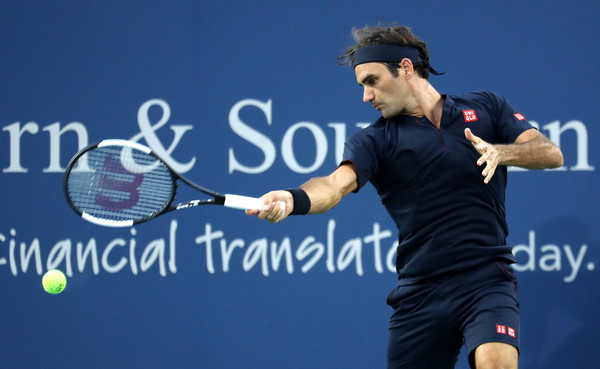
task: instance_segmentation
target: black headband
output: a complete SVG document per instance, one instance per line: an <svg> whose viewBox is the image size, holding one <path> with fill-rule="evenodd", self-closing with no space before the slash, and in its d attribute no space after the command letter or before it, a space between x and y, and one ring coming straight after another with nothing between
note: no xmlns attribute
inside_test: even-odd
<svg viewBox="0 0 600 369"><path fill-rule="evenodd" d="M361 47L354 51L352 66L353 68L360 64L372 62L399 62L403 59L406 58L410 59L412 63L423 62L419 52L416 48L407 46L393 45L384 45L374 45ZM444 73L437 72L432 66L427 65L431 74L440 75Z"/></svg>

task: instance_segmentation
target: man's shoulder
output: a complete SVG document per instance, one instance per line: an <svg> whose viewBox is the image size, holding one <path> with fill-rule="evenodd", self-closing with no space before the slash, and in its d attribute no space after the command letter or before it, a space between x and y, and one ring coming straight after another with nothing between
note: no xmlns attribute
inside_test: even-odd
<svg viewBox="0 0 600 369"><path fill-rule="evenodd" d="M388 122L388 119L387 119L382 116L365 128L378 129L382 128L386 126Z"/></svg>
<svg viewBox="0 0 600 369"><path fill-rule="evenodd" d="M394 124L401 123L407 120L409 117L405 115L400 115L395 117L389 118L385 118L382 116L378 119L361 130L366 131L373 130L371 131L384 130L390 124Z"/></svg>
<svg viewBox="0 0 600 369"><path fill-rule="evenodd" d="M361 145L366 144L373 145L377 146L382 144L386 141L388 126L391 120L381 117L369 125L357 131L350 135L346 142L346 145L353 145L361 143Z"/></svg>
<svg viewBox="0 0 600 369"><path fill-rule="evenodd" d="M504 100L502 96L492 91L486 90L479 90L466 93L449 95L454 102L458 104L465 104L467 105L472 104L495 105Z"/></svg>
<svg viewBox="0 0 600 369"><path fill-rule="evenodd" d="M377 134L377 132L379 132L385 129L386 125L388 124L388 120L382 117L380 117L380 118L370 124L359 130L355 132L352 136L361 136Z"/></svg>

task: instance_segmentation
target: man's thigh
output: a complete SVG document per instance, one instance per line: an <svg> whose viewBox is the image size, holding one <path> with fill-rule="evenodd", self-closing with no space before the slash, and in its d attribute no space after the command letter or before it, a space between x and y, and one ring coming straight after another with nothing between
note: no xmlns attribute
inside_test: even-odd
<svg viewBox="0 0 600 369"><path fill-rule="evenodd" d="M499 271L494 279L493 268L489 274L490 283L470 297L476 302L468 313L462 329L466 346L469 353L469 360L472 367L476 358L476 351L488 358L496 355L503 359L508 353L510 357L516 356L518 362L520 327L520 308L517 296L517 283L511 268L499 262L496 269Z"/></svg>
<svg viewBox="0 0 600 369"><path fill-rule="evenodd" d="M453 322L452 312L444 306L445 295L439 293L443 290L435 285L425 285L423 286L403 286L392 292L397 302L394 307L394 313L390 321L390 333L388 347L388 369L420 368L443 369L451 369L455 366L463 341L458 327Z"/></svg>

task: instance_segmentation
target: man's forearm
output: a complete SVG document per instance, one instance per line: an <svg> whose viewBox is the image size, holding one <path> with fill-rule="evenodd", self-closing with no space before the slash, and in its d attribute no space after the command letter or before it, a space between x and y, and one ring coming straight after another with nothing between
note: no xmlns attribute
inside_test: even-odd
<svg viewBox="0 0 600 369"><path fill-rule="evenodd" d="M505 145L494 145L499 152L499 165L514 166L532 169L542 169L559 167L563 165L563 156L559 148L544 136L541 135L531 140L523 143L517 143Z"/></svg>
<svg viewBox="0 0 600 369"><path fill-rule="evenodd" d="M328 176L322 177L314 177L299 187L306 192L310 199L311 203L309 214L317 214L325 212L334 207L339 203L344 196L357 189L357 179L355 170L353 164L343 164Z"/></svg>
<svg viewBox="0 0 600 369"><path fill-rule="evenodd" d="M299 187L306 192L310 199L311 205L309 212L309 214L318 214L323 213L336 206L340 201L343 196L342 192L329 184L329 177L314 177Z"/></svg>

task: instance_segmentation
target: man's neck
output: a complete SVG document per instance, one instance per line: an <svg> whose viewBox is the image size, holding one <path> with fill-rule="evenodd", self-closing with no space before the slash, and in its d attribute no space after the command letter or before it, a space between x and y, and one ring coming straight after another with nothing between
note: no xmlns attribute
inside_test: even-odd
<svg viewBox="0 0 600 369"><path fill-rule="evenodd" d="M444 99L427 80L420 80L414 87L415 105L412 112L409 115L421 117L424 116L428 118L433 124L439 128L441 121Z"/></svg>

